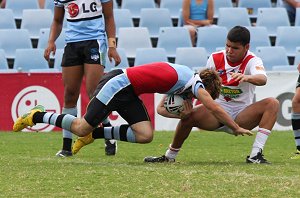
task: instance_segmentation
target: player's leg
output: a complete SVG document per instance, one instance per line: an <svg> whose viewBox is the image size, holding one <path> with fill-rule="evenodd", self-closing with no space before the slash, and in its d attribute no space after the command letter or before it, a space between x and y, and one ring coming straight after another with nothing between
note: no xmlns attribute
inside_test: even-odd
<svg viewBox="0 0 300 198"><path fill-rule="evenodd" d="M90 100L93 96L95 90L100 80L104 74L104 68L106 63L107 49L106 41L104 40L92 40L86 42L86 46L84 52L85 56L85 60L84 71L86 79L86 87L87 93L90 98ZM108 155L114 155L116 154L117 146L117 142L114 140L105 140L105 154ZM105 119L102 123L103 126L111 126L109 119Z"/></svg>
<svg viewBox="0 0 300 198"><path fill-rule="evenodd" d="M267 98L260 101L254 103L247 107L238 114L235 120L241 127L248 129L252 129L258 126L258 131L254 141L251 153L247 157L246 161L250 163L268 163L268 161L263 157L262 152L267 140L276 121L277 117L277 113L279 109L279 102L274 98Z"/></svg>
<svg viewBox="0 0 300 198"><path fill-rule="evenodd" d="M185 140L186 140L190 133L193 127L197 127L204 130L214 130L220 127L222 125L218 121L203 105L199 105L193 109L193 111L190 116L186 119L182 120L180 120L176 128L174 137L172 142L166 152L165 155L158 157L145 157L144 160L146 162L174 162L176 157L178 154Z"/></svg>
<svg viewBox="0 0 300 198"><path fill-rule="evenodd" d="M72 43L65 46L64 53L62 63L62 75L64 86L64 105L62 109L62 114L70 114L77 117L77 101L80 93L80 89L83 75L83 60L78 55L78 51L80 54L80 47L78 43ZM63 129L62 132L63 137L63 141L62 150L57 152L56 156L61 157L65 157L72 156L71 148L72 146L72 134L70 131Z"/></svg>
<svg viewBox="0 0 300 198"><path fill-rule="evenodd" d="M300 90L299 86L300 88L299 82L300 84L300 75L297 82L299 83L297 85L296 92L292 100L292 126L294 134L295 141L296 147L296 151L295 155L290 158L293 159L300 159Z"/></svg>

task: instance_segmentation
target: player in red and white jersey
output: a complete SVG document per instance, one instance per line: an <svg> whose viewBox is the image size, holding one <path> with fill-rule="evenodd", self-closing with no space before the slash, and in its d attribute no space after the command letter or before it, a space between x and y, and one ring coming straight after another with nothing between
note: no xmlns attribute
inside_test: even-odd
<svg viewBox="0 0 300 198"><path fill-rule="evenodd" d="M222 87L220 97L216 100L235 121L241 126L250 130L258 126L258 131L250 155L246 157L246 163L269 163L263 156L262 151L269 135L276 121L279 107L279 102L274 98L266 98L260 101L253 103L255 86L264 86L267 82L267 76L261 59L249 51L250 33L248 29L240 26L236 26L229 31L226 42L225 50L214 53L210 56L207 62L207 67L217 71L222 79ZM199 105L193 109L193 111L187 119L181 119L176 129L175 136L172 143L164 155L159 157L145 157L144 162L155 162L174 161L182 145L194 126L204 130L232 132L227 127L223 126L211 112L207 110L205 106ZM164 116L168 117L165 111L158 111ZM161 109L162 107L157 107Z"/></svg>

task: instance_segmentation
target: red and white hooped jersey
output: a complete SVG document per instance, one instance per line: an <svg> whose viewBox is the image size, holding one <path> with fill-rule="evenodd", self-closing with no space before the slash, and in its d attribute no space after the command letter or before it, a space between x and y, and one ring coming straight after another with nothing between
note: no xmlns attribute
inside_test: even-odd
<svg viewBox="0 0 300 198"><path fill-rule="evenodd" d="M229 102L239 103L240 105L244 105L248 106L248 105L252 104L254 97L254 93L256 85L246 82L240 83L235 80L231 78L230 72L242 73L245 75L251 75L262 74L267 76L264 68L262 60L254 54L252 52L248 51L244 59L239 63L232 64L228 62L226 58L226 54L225 50L213 53L209 58L207 62L207 67L216 70L219 74L222 79L222 88L219 100Z"/></svg>

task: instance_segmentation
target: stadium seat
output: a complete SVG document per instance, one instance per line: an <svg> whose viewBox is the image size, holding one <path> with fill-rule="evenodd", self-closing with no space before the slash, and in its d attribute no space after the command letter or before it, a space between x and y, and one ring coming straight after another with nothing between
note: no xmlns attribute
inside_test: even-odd
<svg viewBox="0 0 300 198"><path fill-rule="evenodd" d="M294 60L294 65L299 65L300 63L300 47L297 47L296 50L296 52Z"/></svg>
<svg viewBox="0 0 300 198"><path fill-rule="evenodd" d="M44 28L40 29L38 42L37 47L37 48L44 49L47 47L50 31L50 29L48 28ZM59 37L57 38L55 42L57 50L58 49L63 49L66 44L65 39L65 28L63 28L61 32Z"/></svg>
<svg viewBox="0 0 300 198"><path fill-rule="evenodd" d="M155 8L155 5L154 0L122 0L121 9L129 9L131 13L133 18L140 18L140 12L142 8Z"/></svg>
<svg viewBox="0 0 300 198"><path fill-rule="evenodd" d="M150 37L148 29L144 27L126 27L122 28L119 28L118 45L117 43L118 48L122 48L126 51L127 57L131 58L135 58L136 54L136 49L139 48L152 48L151 40Z"/></svg>
<svg viewBox="0 0 300 198"><path fill-rule="evenodd" d="M286 9L281 7L277 7L275 8L258 8L258 13L256 22L256 26L264 26L266 27L268 31L268 35L271 37L276 37L277 29L278 26L290 26L290 24Z"/></svg>
<svg viewBox="0 0 300 198"><path fill-rule="evenodd" d="M0 70L4 70L9 69L7 60L5 56L5 51L2 49L0 49Z"/></svg>
<svg viewBox="0 0 300 198"><path fill-rule="evenodd" d="M194 47L182 48L180 47L176 49L176 54L175 63L185 65L191 68L200 67L205 67L207 63L207 58L208 56L205 48L201 47Z"/></svg>
<svg viewBox="0 0 300 198"><path fill-rule="evenodd" d="M197 35L197 39L196 46L199 47L204 47L209 55L214 52L215 52L216 48L220 47L224 48L225 46L226 39L228 30L227 29L227 28L219 26L215 26L211 27L202 27L198 28Z"/></svg>
<svg viewBox="0 0 300 198"><path fill-rule="evenodd" d="M284 47L274 46L275 47L270 46L272 47L257 47L256 50L255 54L262 59L264 67L265 67L266 71L268 71L272 70L272 67L278 65L289 65L288 59L286 51Z"/></svg>
<svg viewBox="0 0 300 198"><path fill-rule="evenodd" d="M182 9L182 0L160 0L160 8L165 8L169 10L171 15L171 18L178 19L179 17L179 10Z"/></svg>
<svg viewBox="0 0 300 198"><path fill-rule="evenodd" d="M42 70L44 69L49 70L49 66L47 61L44 58L44 50L40 49L17 49L16 51L16 55L13 68L23 72L29 72L29 70L34 69Z"/></svg>
<svg viewBox="0 0 300 198"><path fill-rule="evenodd" d="M117 66L115 66L115 63L113 59L112 62L110 62L108 56L106 56L106 59L105 72L108 72L115 69L123 69L129 67L129 64L125 49L121 48L117 48L117 51L121 59L121 63Z"/></svg>
<svg viewBox="0 0 300 198"><path fill-rule="evenodd" d="M22 18L24 8L25 9L39 9L38 1L36 0L7 0L6 3L5 8L8 9L12 9L14 14L14 18L17 19L21 20Z"/></svg>
<svg viewBox="0 0 300 198"><path fill-rule="evenodd" d="M133 21L131 13L129 9L114 9L114 17L116 29L116 36L118 37L119 28L122 27L133 27Z"/></svg>
<svg viewBox="0 0 300 198"><path fill-rule="evenodd" d="M216 20L219 16L219 8L224 8L228 7L229 8L233 7L232 0L214 0L214 18L216 18Z"/></svg>
<svg viewBox="0 0 300 198"><path fill-rule="evenodd" d="M219 11L219 15L218 20L217 22L218 26L223 26L227 28L227 29L231 29L233 27L237 25L244 26L251 26L250 19L246 8L241 8L234 7L230 8L220 8Z"/></svg>
<svg viewBox="0 0 300 198"><path fill-rule="evenodd" d="M52 67L60 71L62 70L61 65L63 55L64 51L64 49L56 49L56 52L54 56L54 67Z"/></svg>
<svg viewBox="0 0 300 198"><path fill-rule="evenodd" d="M296 13L295 22L294 26L300 26L300 8L296 8Z"/></svg>
<svg viewBox="0 0 300 198"><path fill-rule="evenodd" d="M145 64L147 63L158 62L163 61L161 62L166 62L168 61L167 54L164 48L138 48L136 51L136 56L134 66Z"/></svg>
<svg viewBox="0 0 300 198"><path fill-rule="evenodd" d="M272 67L272 71L297 71L297 66L295 65L277 65Z"/></svg>
<svg viewBox="0 0 300 198"><path fill-rule="evenodd" d="M192 43L190 37L190 35L187 28L182 27L161 27L159 33L157 45L158 48L165 48L166 52L167 52L167 56L171 58L175 58L176 54L176 48L181 47L192 47Z"/></svg>
<svg viewBox="0 0 300 198"><path fill-rule="evenodd" d="M282 26L277 28L277 34L275 44L275 46L281 46L285 48L289 57L294 57L296 53L296 47L300 46L300 27L298 26Z"/></svg>
<svg viewBox="0 0 300 198"><path fill-rule="evenodd" d="M29 32L30 38L34 39L38 39L41 27L42 28L49 28L51 25L53 19L53 15L51 11L52 10L46 9L25 9L27 10L23 10L23 15L21 25L21 29L27 29Z"/></svg>
<svg viewBox="0 0 300 198"><path fill-rule="evenodd" d="M28 30L22 29L0 29L0 48L4 49L6 58L12 59L15 57L16 49L21 48L32 48L31 40L30 39Z"/></svg>
<svg viewBox="0 0 300 198"><path fill-rule="evenodd" d="M157 38L159 33L159 28L162 27L172 27L173 25L170 13L168 9L160 8L143 8L141 11L141 15L139 25L141 27L147 27L150 35L150 37Z"/></svg>
<svg viewBox="0 0 300 198"><path fill-rule="evenodd" d="M272 7L272 3L271 0L239 0L238 3L238 7L242 7L247 8L250 18L257 18L258 8L270 8Z"/></svg>
<svg viewBox="0 0 300 198"><path fill-rule="evenodd" d="M54 1L52 0L45 0L44 9L49 9L53 12L51 13L54 13L54 9L55 5L54 7Z"/></svg>
<svg viewBox="0 0 300 198"><path fill-rule="evenodd" d="M263 46L271 46L271 44L267 29L266 30L266 27L259 26L261 27L253 26L249 26L251 27L247 27L247 28L250 32L250 51L255 52L256 48L256 47Z"/></svg>
<svg viewBox="0 0 300 198"><path fill-rule="evenodd" d="M0 29L16 29L16 25L13 13L14 12L10 9L0 9Z"/></svg>

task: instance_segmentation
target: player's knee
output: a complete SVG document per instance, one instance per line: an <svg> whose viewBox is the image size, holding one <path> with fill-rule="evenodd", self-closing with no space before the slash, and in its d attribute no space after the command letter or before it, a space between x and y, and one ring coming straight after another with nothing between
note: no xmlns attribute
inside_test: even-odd
<svg viewBox="0 0 300 198"><path fill-rule="evenodd" d="M267 98L266 101L266 107L270 110L274 110L272 111L278 112L279 110L279 105L280 107L279 102L277 99L273 98Z"/></svg>
<svg viewBox="0 0 300 198"><path fill-rule="evenodd" d="M138 140L139 143L143 143L144 144L152 142L153 138L153 133L152 131L148 131L145 133L144 131L144 133L139 135Z"/></svg>

